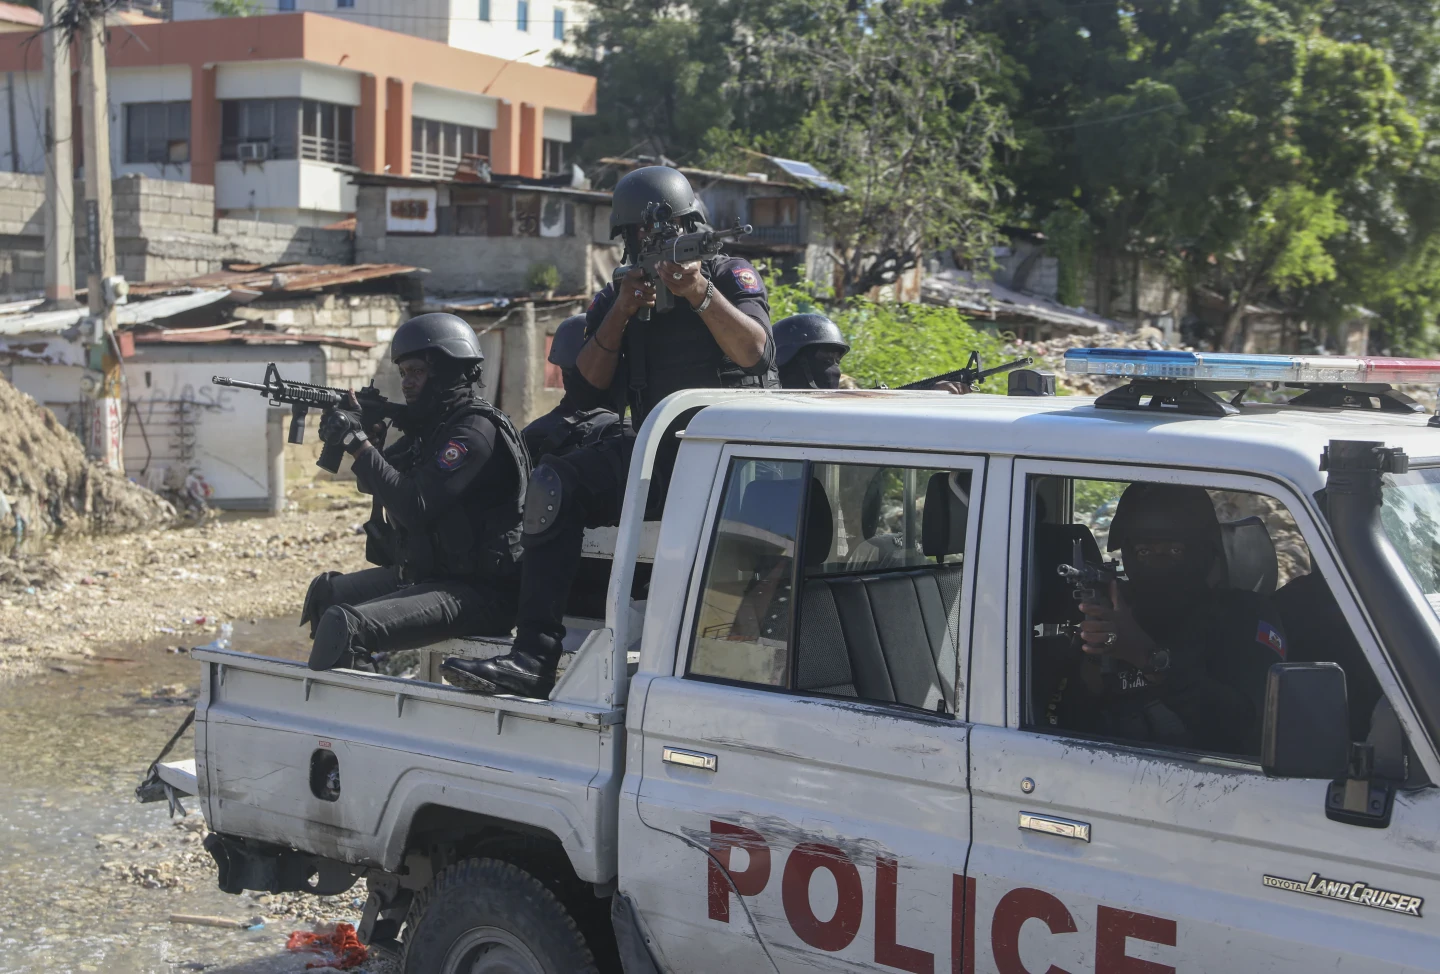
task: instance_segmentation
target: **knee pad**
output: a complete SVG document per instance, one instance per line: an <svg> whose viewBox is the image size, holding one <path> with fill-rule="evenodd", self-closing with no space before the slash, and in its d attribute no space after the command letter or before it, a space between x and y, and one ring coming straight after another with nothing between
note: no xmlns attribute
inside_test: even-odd
<svg viewBox="0 0 1440 974"><path fill-rule="evenodd" d="M356 648L356 628L352 623L352 617L344 606L332 606L325 610L315 626L315 634L308 663L310 670L321 671L353 665Z"/></svg>
<svg viewBox="0 0 1440 974"><path fill-rule="evenodd" d="M543 542L554 536L566 511L565 498L567 491L566 479L557 466L549 462L543 462L530 473L524 507L523 534L525 543Z"/></svg>
<svg viewBox="0 0 1440 974"><path fill-rule="evenodd" d="M300 621L301 626L310 624L310 636L314 639L321 616L331 606L333 599L332 579L343 573L337 572L323 572L315 577L310 584L303 603Z"/></svg>

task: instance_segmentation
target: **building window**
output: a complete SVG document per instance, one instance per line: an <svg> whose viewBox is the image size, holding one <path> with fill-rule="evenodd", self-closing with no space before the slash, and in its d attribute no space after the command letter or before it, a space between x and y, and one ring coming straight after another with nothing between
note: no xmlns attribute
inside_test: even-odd
<svg viewBox="0 0 1440 974"><path fill-rule="evenodd" d="M565 40L565 13L562 8L556 7L553 14L554 34L554 40L561 41Z"/></svg>
<svg viewBox="0 0 1440 974"><path fill-rule="evenodd" d="M480 157L488 162L490 150L490 130L476 127L414 117L412 123L411 174L417 176L427 176L447 179L453 176L456 169L467 157Z"/></svg>
<svg viewBox="0 0 1440 974"><path fill-rule="evenodd" d="M279 12L292 12L296 10L295 0L278 0L277 8Z"/></svg>
<svg viewBox="0 0 1440 974"><path fill-rule="evenodd" d="M353 161L354 111L352 107L306 99L280 98L228 100L222 102L222 126L221 159L260 162L269 159L304 159L348 165Z"/></svg>
<svg viewBox="0 0 1440 974"><path fill-rule="evenodd" d="M129 164L157 163L162 165L188 163L190 158L190 101L126 104L126 127L125 162Z"/></svg>
<svg viewBox="0 0 1440 974"><path fill-rule="evenodd" d="M749 202L750 222L754 228L750 239L759 243L796 246L800 243L799 200L794 197L771 197L767 198L752 198Z"/></svg>
<svg viewBox="0 0 1440 974"><path fill-rule="evenodd" d="M352 9L356 6L354 0L336 0L336 7L339 9Z"/></svg>
<svg viewBox="0 0 1440 974"><path fill-rule="evenodd" d="M563 174L567 171L565 156L566 143L557 140L543 139L543 170L545 176L555 176Z"/></svg>
<svg viewBox="0 0 1440 974"><path fill-rule="evenodd" d="M528 32L528 24L529 4L528 0L517 0L516 16L517 20L517 30L524 32Z"/></svg>
<svg viewBox="0 0 1440 974"><path fill-rule="evenodd" d="M478 20L489 22L491 18L490 0L479 0L478 5Z"/></svg>

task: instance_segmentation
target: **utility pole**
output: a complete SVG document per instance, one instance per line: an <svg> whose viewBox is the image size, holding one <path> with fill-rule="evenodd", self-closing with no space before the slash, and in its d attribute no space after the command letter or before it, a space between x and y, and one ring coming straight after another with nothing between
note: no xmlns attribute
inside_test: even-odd
<svg viewBox="0 0 1440 974"><path fill-rule="evenodd" d="M46 80L45 125L44 131L46 190L44 287L47 309L66 309L75 307L75 245L74 178L70 38L55 26L63 0L45 0L43 11L45 28L41 39Z"/></svg>
<svg viewBox="0 0 1440 974"><path fill-rule="evenodd" d="M123 471L121 414L122 378L119 345L115 332L117 303L124 298L125 284L115 273L115 258L105 42L106 36L105 5L94 0L70 0L72 7L83 4L89 16L82 19L78 31L82 62L82 108L85 149L85 220L89 264L87 278L89 318L89 366L84 385L91 398L88 450L90 458L114 470Z"/></svg>

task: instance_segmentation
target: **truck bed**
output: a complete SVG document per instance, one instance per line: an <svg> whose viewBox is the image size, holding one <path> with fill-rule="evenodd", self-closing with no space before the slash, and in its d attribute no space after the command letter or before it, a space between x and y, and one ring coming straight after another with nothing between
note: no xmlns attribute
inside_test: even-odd
<svg viewBox="0 0 1440 974"><path fill-rule="evenodd" d="M191 655L204 666L196 723L196 783L208 823L214 831L271 842L344 862L395 871L401 864L410 823L428 805L534 826L560 839L581 879L601 883L615 876L614 842L597 843L594 837L613 837L623 743L623 707L586 706L567 701L540 701L478 695L449 686L344 670L314 672L302 663L229 651L196 649Z"/></svg>

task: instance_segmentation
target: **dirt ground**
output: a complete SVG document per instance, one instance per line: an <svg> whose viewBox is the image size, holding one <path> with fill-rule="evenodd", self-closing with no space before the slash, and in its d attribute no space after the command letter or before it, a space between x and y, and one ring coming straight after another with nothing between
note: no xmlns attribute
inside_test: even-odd
<svg viewBox="0 0 1440 974"><path fill-rule="evenodd" d="M80 665L104 655L104 647L160 638L186 648L211 641L225 622L290 615L297 616L309 579L322 570L353 570L364 566L361 524L368 516L369 501L356 493L353 483L318 482L302 485L290 493L303 510L277 517L226 517L195 527L135 532L131 534L67 538L40 555L0 558L0 682L51 668Z"/></svg>

